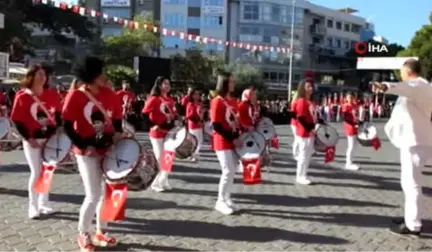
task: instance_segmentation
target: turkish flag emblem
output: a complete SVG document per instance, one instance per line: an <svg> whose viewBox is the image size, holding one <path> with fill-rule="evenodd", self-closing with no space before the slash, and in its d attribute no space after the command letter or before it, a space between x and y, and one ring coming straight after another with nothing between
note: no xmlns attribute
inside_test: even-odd
<svg viewBox="0 0 432 252"><path fill-rule="evenodd" d="M259 159L250 159L248 160L242 160L243 170L243 183L248 185L259 184L262 182L261 174L261 170L260 163Z"/></svg>
<svg viewBox="0 0 432 252"><path fill-rule="evenodd" d="M44 164L42 164L41 170L37 179L34 185L34 188L35 192L44 194L49 193L49 192L52 182L53 175L56 168L55 166Z"/></svg>
<svg viewBox="0 0 432 252"><path fill-rule="evenodd" d="M161 170L167 172L171 172L175 157L175 152L164 150L162 157L161 164Z"/></svg>
<svg viewBox="0 0 432 252"><path fill-rule="evenodd" d="M274 136L273 138L272 136L271 143L271 147L276 148L274 149L279 149L279 141L278 136Z"/></svg>
<svg viewBox="0 0 432 252"><path fill-rule="evenodd" d="M372 146L376 151L380 149L381 145L380 139L377 137L376 137L371 140L372 142Z"/></svg>
<svg viewBox="0 0 432 252"><path fill-rule="evenodd" d="M335 159L335 146L329 146L331 147L326 147L325 151L324 152L325 159L325 163L333 162Z"/></svg>
<svg viewBox="0 0 432 252"><path fill-rule="evenodd" d="M110 184L106 183L105 197L104 199L103 206L101 214L101 219L104 221L121 221L125 219L125 212L127 196L127 183Z"/></svg>

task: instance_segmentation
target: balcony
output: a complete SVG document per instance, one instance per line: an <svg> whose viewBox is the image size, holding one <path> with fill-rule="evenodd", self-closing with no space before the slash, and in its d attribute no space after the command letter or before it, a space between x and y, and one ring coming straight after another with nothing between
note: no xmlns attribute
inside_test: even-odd
<svg viewBox="0 0 432 252"><path fill-rule="evenodd" d="M310 31L313 35L317 35L322 36L326 35L326 33L327 31L325 26L320 24L315 24L310 26Z"/></svg>

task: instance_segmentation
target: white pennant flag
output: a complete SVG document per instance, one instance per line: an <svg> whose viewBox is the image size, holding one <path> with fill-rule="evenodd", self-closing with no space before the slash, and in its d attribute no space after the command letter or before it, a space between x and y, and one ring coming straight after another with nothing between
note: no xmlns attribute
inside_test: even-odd
<svg viewBox="0 0 432 252"><path fill-rule="evenodd" d="M91 15L92 17L96 17L96 11L92 10L91 11Z"/></svg>
<svg viewBox="0 0 432 252"><path fill-rule="evenodd" d="M168 32L167 33L167 29L163 28L162 30L162 34L166 36Z"/></svg>
<svg viewBox="0 0 432 252"><path fill-rule="evenodd" d="M185 39L185 33L184 32L180 32L180 39L183 39L181 40Z"/></svg>
<svg viewBox="0 0 432 252"><path fill-rule="evenodd" d="M195 40L196 42L200 42L201 38L200 36L196 36Z"/></svg>

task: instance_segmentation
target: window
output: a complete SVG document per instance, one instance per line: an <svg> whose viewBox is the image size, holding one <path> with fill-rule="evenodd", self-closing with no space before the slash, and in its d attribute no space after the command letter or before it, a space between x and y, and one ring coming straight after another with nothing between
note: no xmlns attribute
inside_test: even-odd
<svg viewBox="0 0 432 252"><path fill-rule="evenodd" d="M201 0L188 0L188 7L201 7Z"/></svg>
<svg viewBox="0 0 432 252"><path fill-rule="evenodd" d="M331 38L327 38L327 46L329 47L333 47L333 38L329 37Z"/></svg>
<svg viewBox="0 0 432 252"><path fill-rule="evenodd" d="M163 0L163 3L166 4L174 4L172 5L177 4L177 5L180 4L185 4L185 0Z"/></svg>
<svg viewBox="0 0 432 252"><path fill-rule="evenodd" d="M224 6L224 0L203 0L204 4L202 5L218 6Z"/></svg>
<svg viewBox="0 0 432 252"><path fill-rule="evenodd" d="M102 29L102 35L103 37L108 36L117 36L121 35L122 31L122 28L107 27Z"/></svg>
<svg viewBox="0 0 432 252"><path fill-rule="evenodd" d="M164 28L184 28L185 26L185 16L181 13L165 13L163 17L163 21L162 23Z"/></svg>
<svg viewBox="0 0 432 252"><path fill-rule="evenodd" d="M271 21L274 22L280 22L281 20L281 13L280 6L276 5L272 5L271 12Z"/></svg>
<svg viewBox="0 0 432 252"><path fill-rule="evenodd" d="M186 43L185 43L186 41L182 39L179 38L181 37L173 36L163 36L162 39L163 46L166 48L184 48Z"/></svg>
<svg viewBox="0 0 432 252"><path fill-rule="evenodd" d="M271 21L271 5L269 4L263 4L262 7L262 20L265 21Z"/></svg>
<svg viewBox="0 0 432 252"><path fill-rule="evenodd" d="M186 41L186 48L190 49L193 48L197 48L199 44L198 43L198 42L190 40Z"/></svg>
<svg viewBox="0 0 432 252"><path fill-rule="evenodd" d="M352 24L351 28L351 32L356 33L354 34L359 34L360 32L360 28L361 30L360 25L354 24Z"/></svg>
<svg viewBox="0 0 432 252"><path fill-rule="evenodd" d="M346 49L350 49L350 42L348 41L344 41L344 48Z"/></svg>
<svg viewBox="0 0 432 252"><path fill-rule="evenodd" d="M344 25L344 29L346 32L350 32L351 28L350 30L350 24L346 23Z"/></svg>
<svg viewBox="0 0 432 252"><path fill-rule="evenodd" d="M280 22L283 23L288 23L288 7L286 6L280 6Z"/></svg>
<svg viewBox="0 0 432 252"><path fill-rule="evenodd" d="M270 75L270 81L273 82L277 82L278 74L277 72L271 72Z"/></svg>
<svg viewBox="0 0 432 252"><path fill-rule="evenodd" d="M334 21L332 19L328 19L327 22L327 27L329 28L333 28L334 24Z"/></svg>
<svg viewBox="0 0 432 252"><path fill-rule="evenodd" d="M341 48L341 40L340 39L336 39L336 46L337 48Z"/></svg>
<svg viewBox="0 0 432 252"><path fill-rule="evenodd" d="M298 25L302 25L303 23L304 14L304 10L301 8L296 8L295 11L295 24ZM291 22L290 20L289 22Z"/></svg>
<svg viewBox="0 0 432 252"><path fill-rule="evenodd" d="M187 22L187 27L193 29L200 29L201 27L201 18L199 17L188 17Z"/></svg>
<svg viewBox="0 0 432 252"><path fill-rule="evenodd" d="M342 22L338 21L336 23L336 29L341 30L342 28Z"/></svg>
<svg viewBox="0 0 432 252"><path fill-rule="evenodd" d="M300 81L301 77L301 75L299 74L294 74L294 81Z"/></svg>
<svg viewBox="0 0 432 252"><path fill-rule="evenodd" d="M320 44L320 39L316 37L313 37L312 42L313 40L313 44Z"/></svg>
<svg viewBox="0 0 432 252"><path fill-rule="evenodd" d="M260 29L259 27L251 26L244 26L240 28L240 33L246 35L260 35Z"/></svg>
<svg viewBox="0 0 432 252"><path fill-rule="evenodd" d="M203 24L204 28L214 29L218 29L222 28L223 23L219 21L221 21L219 16L203 16Z"/></svg>
<svg viewBox="0 0 432 252"><path fill-rule="evenodd" d="M205 49L211 51L209 50L214 51L224 51L225 47L224 49L224 45L212 43L209 43L205 45Z"/></svg>
<svg viewBox="0 0 432 252"><path fill-rule="evenodd" d="M284 82L286 79L285 73L279 73L278 83L279 82Z"/></svg>
<svg viewBox="0 0 432 252"><path fill-rule="evenodd" d="M279 30L272 28L265 28L263 32L263 41L264 43L279 44L279 38L278 33L279 35Z"/></svg>
<svg viewBox="0 0 432 252"><path fill-rule="evenodd" d="M259 20L259 7L258 3L245 3L243 7L243 19L248 20Z"/></svg>
<svg viewBox="0 0 432 252"><path fill-rule="evenodd" d="M354 48L354 47L356 43L356 41L351 41L351 43L349 44L351 44L350 48Z"/></svg>
<svg viewBox="0 0 432 252"><path fill-rule="evenodd" d="M314 18L313 21L313 25L321 24L320 23L320 19Z"/></svg>
<svg viewBox="0 0 432 252"><path fill-rule="evenodd" d="M105 15L106 14L111 17L116 17L126 19L130 19L131 17L131 13L130 8L102 8L101 13L102 11Z"/></svg>

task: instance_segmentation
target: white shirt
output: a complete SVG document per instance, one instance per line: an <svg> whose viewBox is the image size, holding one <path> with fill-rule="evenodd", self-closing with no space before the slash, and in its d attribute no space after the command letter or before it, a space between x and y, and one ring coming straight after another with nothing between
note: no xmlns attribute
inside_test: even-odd
<svg viewBox="0 0 432 252"><path fill-rule="evenodd" d="M432 124L431 120L432 104L432 85L424 79L419 77L415 79L404 82L396 83L385 83L388 87L387 93L393 94L399 96L394 107L390 118L385 127L385 131L391 143L398 148L407 148L415 146L432 146Z"/></svg>

